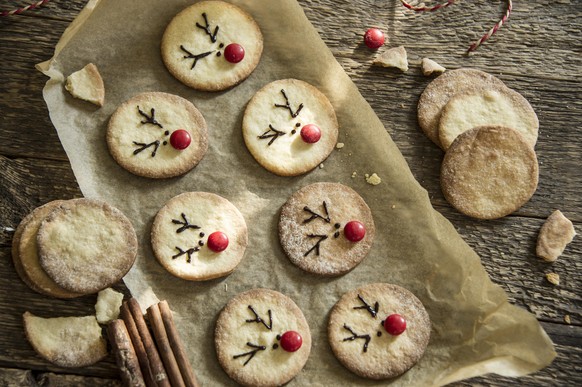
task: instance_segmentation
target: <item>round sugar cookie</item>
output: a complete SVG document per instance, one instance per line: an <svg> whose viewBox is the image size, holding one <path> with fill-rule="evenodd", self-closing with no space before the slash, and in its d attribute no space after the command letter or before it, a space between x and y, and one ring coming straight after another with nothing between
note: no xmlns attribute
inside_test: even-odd
<svg viewBox="0 0 582 387"><path fill-rule="evenodd" d="M88 294L97 292L116 283L129 271L135 260L137 252L137 237L132 225L128 218L119 210L104 202L98 200L82 198L70 200L62 203L56 208L41 222L37 236L38 249L40 264L47 274L61 287L69 291Z"/></svg>
<svg viewBox="0 0 582 387"><path fill-rule="evenodd" d="M239 384L247 386L272 386L283 385L295 377L305 365L311 351L311 336L308 324L301 310L290 298L276 291L265 289L254 289L239 294L231 299L220 313L215 326L215 346L219 362L227 374Z"/></svg>
<svg viewBox="0 0 582 387"><path fill-rule="evenodd" d="M285 79L269 83L256 93L248 104L243 117L243 138L248 149L257 162L269 171L282 176L295 176L308 172L316 167L327 158L336 145L338 136L338 123L333 107L325 95L313 86L305 82L294 79ZM316 142L308 142L303 139L302 132L305 127L312 128L314 124L319 130L319 136Z"/></svg>
<svg viewBox="0 0 582 387"><path fill-rule="evenodd" d="M328 338L334 355L349 370L362 377L379 380L399 376L415 365L423 355L430 339L431 327L429 315L419 299L409 291L397 285L382 283L375 283L360 287L343 295L331 310L328 326ZM385 325L386 320L392 321L395 317L391 315L399 315L405 320L404 332L401 325L391 324Z"/></svg>
<svg viewBox="0 0 582 387"><path fill-rule="evenodd" d="M441 75L429 83L421 95L418 104L418 112L417 110L419 124L426 136L437 145L442 148L439 137L439 122L442 110L452 96L467 89L487 88L496 85L502 87L504 86L503 82L497 78L489 74L479 70L467 68L460 68L462 69L450 70Z"/></svg>
<svg viewBox="0 0 582 387"><path fill-rule="evenodd" d="M69 291L62 288L51 278L48 276L41 266L38 254L37 235L41 222L56 208L64 202L61 200L55 200L36 208L23 219L18 226L13 237L12 248L12 256L16 271L25 284L35 291L39 293L58 298L72 298L81 296L82 294Z"/></svg>
<svg viewBox="0 0 582 387"><path fill-rule="evenodd" d="M528 201L535 192L538 182L538 164L536 155L530 143L516 130L499 126L482 126L467 131L459 135L451 145L445 155L441 168L441 186L446 200L459 211L471 217L482 219L496 219L512 213Z"/></svg>
<svg viewBox="0 0 582 387"><path fill-rule="evenodd" d="M305 271L320 275L331 276L344 274L351 270L361 262L368 253L372 245L375 234L375 226L370 209L360 195L351 188L341 184L324 182L311 184L302 188L293 194L282 207L278 225L280 242L290 261ZM359 227L358 223L363 226L363 238L354 242L350 232L354 226Z"/></svg>
<svg viewBox="0 0 582 387"><path fill-rule="evenodd" d="M501 87L495 87L472 89L468 89L451 97L446 105L442 110L439 126L439 138L442 146L445 151L460 133L478 126L493 126L497 125L511 128L520 132L533 148L537 141L539 124L537 116L530 104L521 94L504 86Z"/></svg>
<svg viewBox="0 0 582 387"><path fill-rule="evenodd" d="M137 95L120 105L111 117L109 122L106 139L110 153L118 164L132 173L141 176L151 178L167 178L182 175L194 168L204 156L208 147L207 125L202 115L194 105L184 98L171 94L159 92L145 92Z"/></svg>
<svg viewBox="0 0 582 387"><path fill-rule="evenodd" d="M173 76L186 85L195 89L205 91L218 91L227 89L243 81L251 74L258 64L263 50L263 38L258 25L249 14L236 6L222 1L202 1L188 7L175 16L168 25L162 38L161 47L161 53L164 64ZM231 58L230 49L236 46L237 50L231 52L241 53L239 46L241 46L244 54L239 62L240 54ZM237 45L230 48L231 43Z"/></svg>
<svg viewBox="0 0 582 387"><path fill-rule="evenodd" d="M248 241L248 234L245 220L241 213L230 201L213 193L201 192L187 192L170 199L159 211L154 220L151 232L151 241L154 254L161 265L173 275L186 280L199 281L222 277L231 273L242 260ZM222 241L228 241L217 248L215 241L218 237Z"/></svg>

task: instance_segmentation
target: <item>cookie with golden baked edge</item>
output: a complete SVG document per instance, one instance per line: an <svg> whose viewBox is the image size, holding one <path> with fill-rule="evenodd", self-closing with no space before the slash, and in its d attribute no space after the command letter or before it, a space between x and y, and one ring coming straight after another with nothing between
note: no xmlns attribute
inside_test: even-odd
<svg viewBox="0 0 582 387"><path fill-rule="evenodd" d="M151 241L154 254L161 265L173 275L183 279L194 281L201 281L225 276L234 271L243 258L248 241L248 234L246 222L242 214L230 201L216 194L205 192L187 192L176 196L169 200L158 212L154 219L151 231Z"/></svg>
<svg viewBox="0 0 582 387"><path fill-rule="evenodd" d="M202 159L206 153L208 146L207 126L204 118L198 109L189 101L176 95L160 92L145 92L135 96L120 105L113 114L109 121L106 138L109 151L112 156L121 167L136 175L151 178L169 178L185 174L196 166Z"/></svg>
<svg viewBox="0 0 582 387"><path fill-rule="evenodd" d="M469 88L485 88L495 85L500 86L504 86L503 82L494 76L479 70L468 68L461 68L454 70L449 70L439 76L429 83L421 95L418 104L417 112L419 125L427 137L437 145L442 148L439 137L439 123L441 112L444 107L452 96Z"/></svg>
<svg viewBox="0 0 582 387"><path fill-rule="evenodd" d="M36 208L23 219L18 226L13 237L12 248L12 256L16 271L25 284L35 291L39 293L58 298L72 298L80 296L84 294L69 291L60 287L44 270L41 266L38 255L37 234L41 223L54 209L61 205L64 201L60 200L55 200Z"/></svg>
<svg viewBox="0 0 582 387"><path fill-rule="evenodd" d="M241 293L231 299L220 313L215 326L215 344L217 356L220 364L227 374L238 383L247 386L273 386L286 384L299 373L307 361L311 350L311 336L308 324L300 308L288 297L274 290L258 288Z"/></svg>
<svg viewBox="0 0 582 387"><path fill-rule="evenodd" d="M245 145L257 162L272 173L282 176L296 176L306 173L321 164L330 154L336 145L338 136L338 123L333 107L325 95L315 87L306 82L295 79L284 79L269 83L259 90L248 103L243 117L242 132Z"/></svg>
<svg viewBox="0 0 582 387"><path fill-rule="evenodd" d="M539 122L535 112L527 100L519 93L504 86L492 86L487 88L479 87L475 88L471 87L451 97L442 111L439 123L439 137L442 148L446 150L460 133L478 126L493 126L498 125L512 128L520 132L533 148L536 144L538 135Z"/></svg>
<svg viewBox="0 0 582 387"><path fill-rule="evenodd" d="M305 271L319 275L334 276L347 273L359 264L371 249L375 235L375 226L371 211L361 196L350 187L337 183L320 182L305 186L294 193L281 208L278 227L280 243L291 262Z"/></svg>
<svg viewBox="0 0 582 387"><path fill-rule="evenodd" d="M42 268L59 286L72 292L90 294L106 288L118 282L131 268L137 256L137 239L135 231L130 221L121 211L105 202L93 199L81 198L63 202L56 208L41 222L37 236L39 260Z"/></svg>
<svg viewBox="0 0 582 387"><path fill-rule="evenodd" d="M358 288L344 294L332 309L328 324L328 339L334 355L344 366L354 373L365 378L380 380L399 376L414 366L422 357L429 342L431 330L430 318L421 301L411 292L400 286L384 283L373 283Z"/></svg>
<svg viewBox="0 0 582 387"><path fill-rule="evenodd" d="M167 26L161 41L161 53L164 64L170 73L181 82L188 86L198 90L207 91L218 91L227 89L236 85L244 80L252 73L259 63L263 49L263 37L258 25L250 15L237 6L221 1L202 1L189 6L175 16ZM229 61L228 48L232 43L242 47L244 54L242 60L235 62Z"/></svg>
<svg viewBox="0 0 582 387"><path fill-rule="evenodd" d="M538 182L538 164L535 152L530 143L516 130L500 126L481 126L467 131L459 135L446 152L441 168L441 185L445 198L451 205L464 214L479 219L496 219L510 214L518 209L530 199L536 190Z"/></svg>

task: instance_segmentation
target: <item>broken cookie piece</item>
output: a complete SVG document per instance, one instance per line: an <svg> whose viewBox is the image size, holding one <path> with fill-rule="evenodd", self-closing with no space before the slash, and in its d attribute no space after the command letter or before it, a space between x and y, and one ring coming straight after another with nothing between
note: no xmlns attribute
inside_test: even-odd
<svg viewBox="0 0 582 387"><path fill-rule="evenodd" d="M89 63L82 69L69 75L66 80L65 88L72 96L89 102L101 107L104 103L105 93L104 84L100 74L97 68L93 63Z"/></svg>
<svg viewBox="0 0 582 387"><path fill-rule="evenodd" d="M44 318L38 317L26 311L23 316L25 332L28 340L38 354L53 364L63 367L84 367L95 363L107 356L107 347L106 342L101 333L101 328L97 322L95 316L73 317Z"/></svg>
<svg viewBox="0 0 582 387"><path fill-rule="evenodd" d="M424 76L429 76L435 74L441 74L447 69L436 62L428 58L423 58L421 64L421 69Z"/></svg>
<svg viewBox="0 0 582 387"><path fill-rule="evenodd" d="M373 65L384 67L392 67L400 69L402 72L406 72L408 69L408 64L407 53L404 46L401 46L389 49L380 55L374 60Z"/></svg>
<svg viewBox="0 0 582 387"><path fill-rule="evenodd" d="M537 256L540 257L549 262L553 262L561 255L565 248L573 239L576 234L572 222L564 216L560 210L556 210L550 215L542 226L539 234L536 249Z"/></svg>
<svg viewBox="0 0 582 387"><path fill-rule="evenodd" d="M101 324L107 324L118 318L120 313L120 309L122 304L124 295L121 293L116 291L111 288L107 288L99 292L96 305L95 304L96 315L97 321Z"/></svg>

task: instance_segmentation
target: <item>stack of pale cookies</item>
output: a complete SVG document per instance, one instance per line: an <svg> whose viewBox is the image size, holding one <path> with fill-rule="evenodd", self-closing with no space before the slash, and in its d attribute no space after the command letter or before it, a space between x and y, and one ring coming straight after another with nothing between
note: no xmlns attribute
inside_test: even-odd
<svg viewBox="0 0 582 387"><path fill-rule="evenodd" d="M496 219L507 215L517 210L531 198L537 187L538 179L538 163L534 148L537 139L539 124L537 116L530 104L522 95L504 85L500 80L489 74L475 69L457 69L445 73L431 82L422 93L418 105L418 118L420 127L429 138L446 152L441 169L441 185L445 198L459 211L469 216L481 219Z"/></svg>

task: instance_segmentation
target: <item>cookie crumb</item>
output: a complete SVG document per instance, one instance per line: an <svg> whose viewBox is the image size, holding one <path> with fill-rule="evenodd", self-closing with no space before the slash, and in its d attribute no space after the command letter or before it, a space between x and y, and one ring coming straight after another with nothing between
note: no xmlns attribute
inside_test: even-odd
<svg viewBox="0 0 582 387"><path fill-rule="evenodd" d="M391 207L393 209L397 208L395 207L397 206L393 204Z"/></svg>
<svg viewBox="0 0 582 387"><path fill-rule="evenodd" d="M571 324L571 320L570 315L566 315L564 316L564 320L567 324Z"/></svg>
<svg viewBox="0 0 582 387"><path fill-rule="evenodd" d="M403 72L405 72L409 69L408 64L407 53L404 46L400 46L393 48L389 49L380 55L373 61L373 65L384 67L390 67L397 68Z"/></svg>
<svg viewBox="0 0 582 387"><path fill-rule="evenodd" d="M319 163L319 168L322 169L324 168L324 164L322 162L320 165Z"/></svg>
<svg viewBox="0 0 582 387"><path fill-rule="evenodd" d="M225 283L225 292L228 292L228 283Z"/></svg>
<svg viewBox="0 0 582 387"><path fill-rule="evenodd" d="M352 173L351 177L354 178L357 176L357 172L356 171L352 172Z"/></svg>
<svg viewBox="0 0 582 387"><path fill-rule="evenodd" d="M424 76L429 76L433 74L441 74L447 69L436 62L428 58L423 58L421 64L421 69Z"/></svg>
<svg viewBox="0 0 582 387"><path fill-rule="evenodd" d="M80 70L73 73L68 76L65 83L65 88L73 97L87 101L100 107L104 105L105 92L103 80L97 68L93 63L89 63Z"/></svg>
<svg viewBox="0 0 582 387"><path fill-rule="evenodd" d="M560 210L556 210L550 215L542 226L539 233L536 249L537 256L542 258L548 262L553 262L562 254L565 248L573 239L576 234L572 222L564 216Z"/></svg>
<svg viewBox="0 0 582 387"><path fill-rule="evenodd" d="M558 274L556 273L547 273L546 276L547 281L554 285L558 286L560 282L560 278Z"/></svg>
<svg viewBox="0 0 582 387"><path fill-rule="evenodd" d="M344 143L340 142L339 141L336 145L336 149L342 149L345 145Z"/></svg>
<svg viewBox="0 0 582 387"><path fill-rule="evenodd" d="M381 178L375 173L374 173L371 175L366 174L366 181L367 183L375 186L381 183Z"/></svg>

